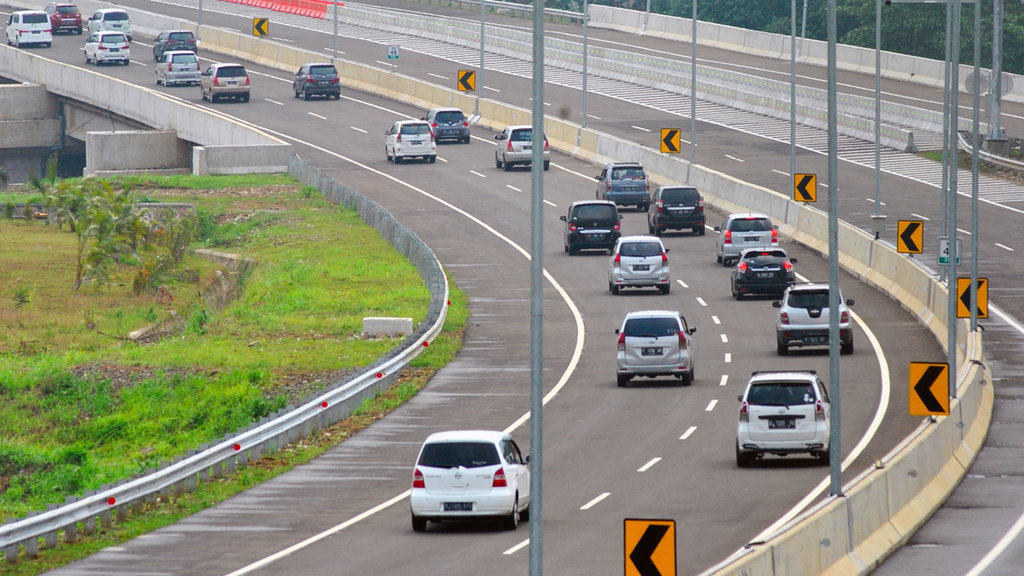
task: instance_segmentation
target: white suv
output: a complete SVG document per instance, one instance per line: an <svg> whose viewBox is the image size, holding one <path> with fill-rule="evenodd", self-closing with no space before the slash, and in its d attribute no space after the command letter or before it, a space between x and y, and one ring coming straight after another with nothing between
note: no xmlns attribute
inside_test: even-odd
<svg viewBox="0 0 1024 576"><path fill-rule="evenodd" d="M818 458L821 464L828 465L830 453L830 404L827 389L815 371L753 372L744 393L738 398L740 404L736 446L736 462L738 467L746 467L767 454L786 456L790 454L806 453Z"/></svg>
<svg viewBox="0 0 1024 576"><path fill-rule="evenodd" d="M776 323L777 343L777 354L787 356L790 346L829 346L829 283L799 283L786 288L781 301L774 301L772 306L779 309ZM841 354L852 354L854 349L853 335L848 306L854 305L853 299L845 300L840 291L839 298L839 334Z"/></svg>
<svg viewBox="0 0 1024 576"><path fill-rule="evenodd" d="M122 32L130 43L132 40L132 30L130 18L126 10L117 8L103 8L95 11L93 15L87 20L87 27L90 34L107 31L114 32Z"/></svg>
<svg viewBox="0 0 1024 576"><path fill-rule="evenodd" d="M608 289L613 294L618 294L621 288L630 287L656 287L664 294L670 294L671 283L669 263L667 255L668 250L664 246L660 238L656 236L624 236L617 241L611 252L607 267Z"/></svg>
<svg viewBox="0 0 1024 576"><path fill-rule="evenodd" d="M696 332L696 327L690 327L680 312L665 310L632 311L625 318L620 328L615 330L618 340L617 365L617 385L624 388L634 376L654 377L668 376L680 379L681 386L691 384L695 378L692 335Z"/></svg>

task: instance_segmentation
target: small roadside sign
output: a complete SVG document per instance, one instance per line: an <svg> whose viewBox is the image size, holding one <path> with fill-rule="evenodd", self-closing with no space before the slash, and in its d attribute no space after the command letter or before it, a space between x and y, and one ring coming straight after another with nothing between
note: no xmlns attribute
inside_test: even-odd
<svg viewBox="0 0 1024 576"><path fill-rule="evenodd" d="M909 372L909 415L916 416L949 415L949 365L945 363L911 362Z"/></svg>
<svg viewBox="0 0 1024 576"><path fill-rule="evenodd" d="M957 318L970 318L971 314L971 281L970 277L957 277ZM988 318L988 278L979 277L977 280L977 295L976 314L977 318Z"/></svg>
<svg viewBox="0 0 1024 576"><path fill-rule="evenodd" d="M269 19L256 17L257 18L253 18L253 36L269 36Z"/></svg>
<svg viewBox="0 0 1024 576"><path fill-rule="evenodd" d="M939 248L938 255L938 264L949 264L950 260L950 241L948 236L940 236L938 239ZM956 265L959 266L960 262L960 256L962 253L962 240L958 237L956 240Z"/></svg>
<svg viewBox="0 0 1024 576"><path fill-rule="evenodd" d="M625 576L673 576L677 575L675 540L675 520L624 519L624 549L625 561L624 572Z"/></svg>
<svg viewBox="0 0 1024 576"><path fill-rule="evenodd" d="M798 202L816 202L816 174L794 174L794 200Z"/></svg>
<svg viewBox="0 0 1024 576"><path fill-rule="evenodd" d="M399 45L388 45L387 50L387 60L399 60Z"/></svg>
<svg viewBox="0 0 1024 576"><path fill-rule="evenodd" d="M676 153L680 152L681 132L679 129L671 128L661 128L661 144L660 148L662 153Z"/></svg>
<svg viewBox="0 0 1024 576"><path fill-rule="evenodd" d="M906 253L919 254L923 252L923 221L913 220L899 220L898 225L897 248L897 253Z"/></svg>

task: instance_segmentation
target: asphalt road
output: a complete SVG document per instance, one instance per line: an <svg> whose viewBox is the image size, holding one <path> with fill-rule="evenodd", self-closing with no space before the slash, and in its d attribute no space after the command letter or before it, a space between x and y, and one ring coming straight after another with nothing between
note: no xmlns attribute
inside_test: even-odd
<svg viewBox="0 0 1024 576"><path fill-rule="evenodd" d="M248 104L217 104L212 107L295 138L301 156L387 206L433 247L458 284L470 295L472 317L464 351L423 393L399 411L316 462L192 518L54 573L228 573L340 524L359 520L262 568L263 573L396 573L405 569L433 573L524 573L526 532L506 533L484 527L447 527L413 536L403 500L360 520L362 513L405 492L418 443L431 431L452 427L506 428L528 409L528 260L494 230L524 249L529 243L529 176L524 170L506 174L494 168L490 133L476 129L472 145L441 145L437 165L394 165L383 161L383 130L398 116L420 116L422 111L350 92L339 103L292 100L286 74L252 65L255 99ZM545 294L545 386L550 389L569 376L545 414L545 564L557 573L604 572L622 562L622 519L629 517L668 517L678 519L680 572L692 574L731 553L821 484L826 470L792 458L739 472L732 461L736 397L750 370L799 366L827 372L827 355L799 352L784 360L774 355L770 300L734 303L729 297L727 270L714 263L712 236L667 238L677 284L669 296L639 293L613 297L605 291L604 256L563 256L558 218L570 201L591 196L596 168L555 153L545 180L545 264L568 298L549 287ZM688 389L656 385L619 389L614 386L614 330L627 310L655 307L679 308L697 328L697 383ZM893 302L844 277L844 289L886 353L893 388L883 429L851 468L853 474L888 450L918 422L906 415L906 362L943 356L932 339ZM856 355L843 359L843 436L845 453L866 430L882 391L878 365L860 328ZM711 158L719 147L750 155L746 164L782 166L789 148L717 127L704 127L701 154ZM607 131L667 121L654 110L627 108L618 100L593 98L593 115L623 118ZM144 85L153 83L145 37L132 45L138 62L127 68L104 68L102 72ZM797 269L809 278L825 278L825 262L802 249L786 244L801 259ZM80 62L79 37L61 37L45 55ZM492 74L495 85L506 95L527 95L521 79ZM445 69L445 62L417 55L409 67L419 73ZM198 88L157 88L200 105ZM645 232L642 213L627 213L625 232ZM578 341L573 306L585 322L578 364L573 355ZM330 43L308 33L296 35L296 42ZM523 445L530 445L526 426L513 431Z"/></svg>

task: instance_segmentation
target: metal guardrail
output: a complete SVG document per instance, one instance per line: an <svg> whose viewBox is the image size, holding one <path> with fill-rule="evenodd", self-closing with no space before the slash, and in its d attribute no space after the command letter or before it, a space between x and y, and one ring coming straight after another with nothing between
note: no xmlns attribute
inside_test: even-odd
<svg viewBox="0 0 1024 576"><path fill-rule="evenodd" d="M91 533L97 520L108 522L113 514L125 514L162 494L175 494L194 489L197 483L228 474L307 435L313 431L344 419L367 398L396 380L400 371L426 347L442 330L446 317L449 289L447 278L434 253L413 233L376 202L341 184L293 156L288 172L306 184L317 186L327 197L356 210L365 221L373 226L415 265L430 290L431 298L425 319L401 345L370 368L346 380L337 382L334 388L301 406L287 409L242 432L230 435L148 474L85 495L56 508L0 526L0 549L8 562L16 562L22 546L28 556L37 553L40 538L44 538L48 549L59 544L58 534L63 530L66 540L75 538L80 523L83 532Z"/></svg>

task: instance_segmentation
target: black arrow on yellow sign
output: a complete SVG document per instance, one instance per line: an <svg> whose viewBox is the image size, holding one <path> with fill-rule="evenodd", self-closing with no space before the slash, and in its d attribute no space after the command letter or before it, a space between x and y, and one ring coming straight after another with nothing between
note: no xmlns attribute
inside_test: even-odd
<svg viewBox="0 0 1024 576"><path fill-rule="evenodd" d="M625 576L676 576L675 552L675 520L646 520L626 519L624 529L626 558Z"/></svg>
<svg viewBox="0 0 1024 576"><path fill-rule="evenodd" d="M661 131L661 153L678 153L680 150L680 130L678 129L663 128Z"/></svg>
<svg viewBox="0 0 1024 576"><path fill-rule="evenodd" d="M909 371L911 391L909 401L909 413L914 416L949 415L949 365L945 363L933 363L911 362Z"/></svg>
<svg viewBox="0 0 1024 576"><path fill-rule="evenodd" d="M267 36L269 32L269 18L260 18L256 17L258 18L253 18L253 36Z"/></svg>
<svg viewBox="0 0 1024 576"><path fill-rule="evenodd" d="M460 70L458 74L458 91L466 91L470 92L475 91L475 71L471 70Z"/></svg>
<svg viewBox="0 0 1024 576"><path fill-rule="evenodd" d="M800 202L816 202L816 174L794 174L794 200Z"/></svg>
<svg viewBox="0 0 1024 576"><path fill-rule="evenodd" d="M959 296L957 306L957 318L969 318L971 315L971 283L969 277L961 277L957 279L957 292ZM977 299L976 314L978 318L987 318L988 288L987 278L978 277L977 282Z"/></svg>
<svg viewBox="0 0 1024 576"><path fill-rule="evenodd" d="M898 253L913 253L920 254L923 250L923 221L916 221L900 220L898 223L898 230L897 249Z"/></svg>

